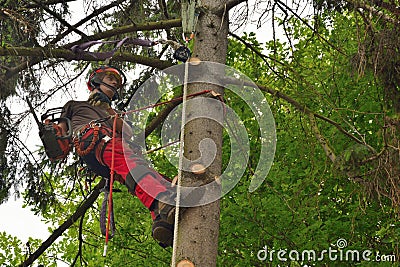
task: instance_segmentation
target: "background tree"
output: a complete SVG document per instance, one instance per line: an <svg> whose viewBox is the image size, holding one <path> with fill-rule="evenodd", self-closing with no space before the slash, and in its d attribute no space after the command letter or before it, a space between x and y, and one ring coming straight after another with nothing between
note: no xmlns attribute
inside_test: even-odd
<svg viewBox="0 0 400 267"><path fill-rule="evenodd" d="M370 250L399 258L399 126L399 14L396 1L366 1L362 3L349 1L314 1L308 5L290 4L280 1L255 1L253 5L245 1L227 1L225 5L214 1L220 19L230 8L230 37L226 60L228 65L240 70L256 82L267 98L275 117L278 141L274 164L266 180L258 190L250 194L247 189L259 155L259 131L250 109L238 96L225 89L225 100L241 117L248 131L251 149L249 164L245 175L238 184L221 202L221 218L217 266L256 266L282 263L276 257L261 262L256 253L266 245L270 250L285 248L299 251L337 248L337 240L344 237L349 249ZM85 18L73 25L68 24L68 1L1 1L1 101L2 113L0 146L2 158L1 196L3 201L7 199L11 188L22 190L25 201L55 226L53 236L63 234L64 238L56 243L30 240L30 253L44 252L37 262L51 267L58 257L72 265L97 266L101 264L142 266L155 265L169 265L171 251L159 249L151 239L148 215L135 200L127 204L124 187L116 196L118 231L107 258L100 258L103 240L98 233L98 204L96 200L100 185L86 192L75 160L65 167L51 165L42 154L33 153L20 141L19 130L26 131L26 112L15 114L10 113L10 104L29 95L38 111L46 109L48 103L60 96L69 97L79 91L82 81L74 82L87 71L88 63L98 61L87 53L80 63L70 47L88 40L116 40L127 36L158 39L162 36L179 42L181 37L179 5L175 2L145 1L84 2ZM140 64L147 66L132 83L126 95L127 99L155 68L162 69L177 63L171 57L173 50L167 47L143 49L135 46L124 46L115 53L112 62L128 70ZM26 246L3 233L0 246L8 251L13 247L13 253L1 254L0 261L3 265L14 266L29 256ZM260 44L262 32L240 36L234 30L254 13L259 25L271 23L272 39ZM159 170L171 176L177 171L167 162L163 151L151 155ZM214 38L195 38L196 42L209 42L207 47L218 44L222 47L226 33L220 30ZM324 258L320 263L329 266L353 266L353 262L334 261ZM57 84L51 88L40 87L40 82L49 76ZM154 146L160 141L155 130L147 139L148 144ZM202 58L207 58L205 47L199 50L196 43L192 50ZM58 228L74 213L65 233ZM222 151L230 151L225 133ZM360 266L375 266L376 262L362 261ZM222 153L222 167L229 159L227 153ZM103 46L98 49L105 52L113 47ZM153 118L164 112L161 108L154 113ZM299 260L290 262L295 265L307 262ZM54 32L46 34L50 24Z"/></svg>

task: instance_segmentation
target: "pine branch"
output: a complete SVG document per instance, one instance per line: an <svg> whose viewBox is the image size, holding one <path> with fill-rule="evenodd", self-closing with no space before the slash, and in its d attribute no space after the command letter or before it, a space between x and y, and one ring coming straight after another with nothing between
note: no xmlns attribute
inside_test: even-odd
<svg viewBox="0 0 400 267"><path fill-rule="evenodd" d="M333 162L335 162L336 158L336 155L335 155L333 150L326 139L321 133L319 129L318 125L315 119L315 117L313 113L308 113L308 116L310 120L311 128L315 136L319 142L325 152L326 156Z"/></svg>
<svg viewBox="0 0 400 267"><path fill-rule="evenodd" d="M181 19L174 19L170 20L131 25L119 27L113 29L89 36L88 35L84 41L83 39L66 45L62 48L58 48L54 49L45 47L37 48L15 47L0 47L0 56L25 56L29 57L29 60L25 61L13 68L7 69L5 76L8 79L22 71L41 62L44 58L62 58L68 60L73 60L77 57L68 49L74 45L79 44L85 41L99 40L122 34L138 31L148 30L167 29L181 26ZM115 53L113 60L120 61L126 61L154 67L159 69L163 69L173 65L170 62L157 59L153 59L135 55L119 53ZM100 61L97 59L90 56L85 58L82 60L95 61Z"/></svg>
<svg viewBox="0 0 400 267"><path fill-rule="evenodd" d="M41 8L46 11L46 12L52 16L63 25L67 27L70 31L72 31L76 33L82 37L86 37L86 34L71 25L58 14L43 4L36 0L31 0L35 3Z"/></svg>
<svg viewBox="0 0 400 267"><path fill-rule="evenodd" d="M89 36L84 39L82 39L64 46L65 48L69 48L74 45L79 44L83 42L97 40L106 39L116 35L121 35L138 31L147 31L164 29L168 29L176 27L181 27L181 18L177 19L165 20L154 22L148 22L141 24L134 24L118 27Z"/></svg>
<svg viewBox="0 0 400 267"><path fill-rule="evenodd" d="M0 56L28 57L33 60L29 60L29 67L39 63L43 60L53 58L64 59L68 61L76 60L93 61L100 61L102 60L90 54L85 54L77 55L69 49L61 48L52 48L38 47L34 48L18 47L0 47ZM140 64L152 67L159 69L164 69L169 67L174 64L169 61L161 60L157 58L151 58L139 55L133 55L129 53L116 52L113 57L112 56L113 61L122 62L128 62ZM6 78L9 78L15 75L21 71L27 68L27 63L21 64L13 68L8 69L5 74Z"/></svg>
<svg viewBox="0 0 400 267"><path fill-rule="evenodd" d="M48 44L55 44L59 41L61 40L70 33L79 27L93 18L114 7L121 3L118 1L102 7L93 11L92 13L81 20L77 23L68 28L65 32L59 34ZM87 37L85 34L85 38Z"/></svg>
<svg viewBox="0 0 400 267"><path fill-rule="evenodd" d="M47 1L42 1L39 3L34 4L32 3L28 3L28 4L24 6L24 8L33 9L33 8L37 8L42 5L48 6L52 5L59 4L63 3L64 4L68 2L73 2L77 0L49 0ZM34 2L36 2L35 0Z"/></svg>
<svg viewBox="0 0 400 267"><path fill-rule="evenodd" d="M240 4L244 2L248 2L248 0L228 0L226 3L226 9L229 10Z"/></svg>

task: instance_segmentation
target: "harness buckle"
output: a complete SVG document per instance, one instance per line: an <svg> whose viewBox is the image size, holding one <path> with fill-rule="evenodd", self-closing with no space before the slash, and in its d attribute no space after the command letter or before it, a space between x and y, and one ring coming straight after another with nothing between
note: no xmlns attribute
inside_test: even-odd
<svg viewBox="0 0 400 267"><path fill-rule="evenodd" d="M100 128L102 126L101 123L96 120L91 120L93 121L90 121L88 125L89 125L90 128Z"/></svg>
<svg viewBox="0 0 400 267"><path fill-rule="evenodd" d="M105 144L109 142L112 138L110 136L106 135L102 138L102 141L103 139Z"/></svg>

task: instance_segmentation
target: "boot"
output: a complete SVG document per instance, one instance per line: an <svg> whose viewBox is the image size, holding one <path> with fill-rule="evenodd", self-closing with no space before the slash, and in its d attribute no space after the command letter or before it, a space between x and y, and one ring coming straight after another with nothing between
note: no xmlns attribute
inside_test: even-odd
<svg viewBox="0 0 400 267"><path fill-rule="evenodd" d="M160 246L164 248L169 247L173 245L174 227L174 225L170 224L167 223L156 218L153 222L152 229L152 235L154 239L158 242Z"/></svg>
<svg viewBox="0 0 400 267"><path fill-rule="evenodd" d="M174 203L175 201L175 193L164 192L159 195L157 199L153 202L151 209L154 213L155 217L155 221L157 219L161 221L163 221L169 224L173 225L175 220L175 215L176 207L166 203ZM180 214L183 214L186 210L187 209L181 207L180 210Z"/></svg>
<svg viewBox="0 0 400 267"><path fill-rule="evenodd" d="M152 235L155 240L159 242L160 246L164 247L172 246L173 241L174 227L176 207L166 203L172 203L176 194L166 192L161 194L158 198L158 200L155 200L152 205L152 212L154 217L153 221L152 230ZM186 208L180 208L180 215L186 211Z"/></svg>

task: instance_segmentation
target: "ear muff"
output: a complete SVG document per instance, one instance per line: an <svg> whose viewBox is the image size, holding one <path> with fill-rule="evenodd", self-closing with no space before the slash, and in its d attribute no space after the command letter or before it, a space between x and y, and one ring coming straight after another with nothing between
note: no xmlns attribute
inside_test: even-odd
<svg viewBox="0 0 400 267"><path fill-rule="evenodd" d="M102 81L101 80L99 76L100 75L95 74L93 78L91 79L90 80L90 85L94 88L92 89L97 88L100 86L100 85Z"/></svg>
<svg viewBox="0 0 400 267"><path fill-rule="evenodd" d="M101 82L101 80L98 76L96 71L98 71L98 69L95 69L90 75L87 84L87 88L88 86L89 91L93 91L94 89L99 87Z"/></svg>

